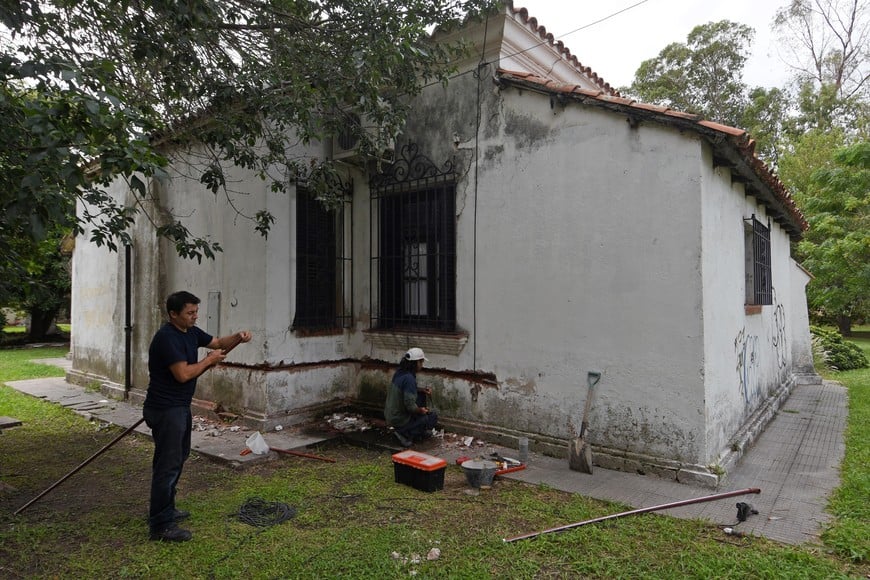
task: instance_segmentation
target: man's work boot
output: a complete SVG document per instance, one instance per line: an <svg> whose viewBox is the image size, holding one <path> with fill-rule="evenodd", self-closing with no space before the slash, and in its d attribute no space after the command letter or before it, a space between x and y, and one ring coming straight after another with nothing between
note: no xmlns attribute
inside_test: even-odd
<svg viewBox="0 0 870 580"><path fill-rule="evenodd" d="M413 442L409 439L396 430L394 433L395 436L403 447L407 448L412 446Z"/></svg>
<svg viewBox="0 0 870 580"><path fill-rule="evenodd" d="M190 512L188 511L175 509L173 515L173 520L177 522L185 519L190 516Z"/></svg>
<svg viewBox="0 0 870 580"><path fill-rule="evenodd" d="M150 540L155 541L180 542L188 541L192 539L192 533L189 531L173 525L157 531L151 531L150 536Z"/></svg>

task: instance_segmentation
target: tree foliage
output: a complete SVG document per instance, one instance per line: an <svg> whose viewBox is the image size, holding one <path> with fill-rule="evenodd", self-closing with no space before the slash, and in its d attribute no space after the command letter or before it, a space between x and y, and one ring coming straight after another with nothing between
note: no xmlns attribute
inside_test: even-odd
<svg viewBox="0 0 870 580"><path fill-rule="evenodd" d="M777 11L774 27L780 32L782 45L786 52L785 59L795 72L800 84L811 81L816 87L827 86L834 87L837 98L846 99L854 97L867 98L870 94L870 4L860 0L791 0L787 6Z"/></svg>
<svg viewBox="0 0 870 580"><path fill-rule="evenodd" d="M831 166L818 169L811 177L811 190L802 195L800 200L808 215L810 229L797 248L799 256L815 277L808 287L808 299L811 307L828 320L837 322L841 329L848 333L852 319L870 317L870 296L867 291L870 286L870 141L862 141L837 150Z"/></svg>
<svg viewBox="0 0 870 580"><path fill-rule="evenodd" d="M26 311L29 316L29 340L39 341L45 338L60 311L69 310L71 286L70 266L72 237L70 227L54 226L47 231L43 239L37 242L26 236L15 237L9 245L11 261L4 270L4 275L0 283L0 297L3 305Z"/></svg>
<svg viewBox="0 0 870 580"><path fill-rule="evenodd" d="M742 79L744 67L750 51L755 30L745 25L725 20L697 26L691 31L685 43L673 43L665 47L657 57L644 61L636 71L633 83L621 91L645 102L663 105L682 111L696 113L702 117L748 130L755 139L759 157L774 165L778 162L789 106L789 95L784 89L756 87L750 90Z"/></svg>
<svg viewBox="0 0 870 580"><path fill-rule="evenodd" d="M866 136L870 101L870 4L856 0L791 0L788 5L778 11L773 26L779 32L784 61L794 70L794 84L797 88L797 115L794 120L796 136L810 129L827 130L837 126Z"/></svg>
<svg viewBox="0 0 870 580"><path fill-rule="evenodd" d="M686 43L673 43L665 47L657 57L644 61L636 71L634 80L627 92L646 102L662 104L683 111L696 113L706 118L732 125L739 125L746 102L746 87L742 80L742 74L754 34L752 27L724 20L697 26L689 33Z"/></svg>
<svg viewBox="0 0 870 580"><path fill-rule="evenodd" d="M172 239L181 255L202 259L221 247L188 230L180 218L148 215L142 206L120 207L105 190L114 179L124 178L140 200L148 199L150 177L171 177L162 145L196 145L199 179L214 193L232 198L236 194L223 169L231 164L250 169L279 193L296 179L315 180L325 198L334 169L322 161L292 155L292 145L318 140L348 126L348 108L368 119L372 127L351 126L364 150L376 150L398 131L407 110L408 97L417 94L424 82L445 81L460 48L429 44L427 30L450 26L468 14L486 8L489 0L409 0L382 2L355 0L188 0L181 3L162 0L26 0L0 3L0 20L5 28L0 44L0 109L8 121L0 130L0 238L24 234L38 240L50 224L63 220L64 201L86 201L83 218L96 242L113 248L126 240L125 229L138 213L152 219L160 234ZM264 236L275 218L264 210L247 216Z"/></svg>

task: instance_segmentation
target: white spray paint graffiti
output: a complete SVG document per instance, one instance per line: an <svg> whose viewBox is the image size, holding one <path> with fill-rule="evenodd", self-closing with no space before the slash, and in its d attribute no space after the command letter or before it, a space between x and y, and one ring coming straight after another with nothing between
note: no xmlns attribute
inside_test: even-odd
<svg viewBox="0 0 870 580"><path fill-rule="evenodd" d="M734 342L737 358L737 370L740 382L741 393L747 406L761 398L761 389L758 376L759 359L758 350L758 336L747 334L744 327L738 334Z"/></svg>

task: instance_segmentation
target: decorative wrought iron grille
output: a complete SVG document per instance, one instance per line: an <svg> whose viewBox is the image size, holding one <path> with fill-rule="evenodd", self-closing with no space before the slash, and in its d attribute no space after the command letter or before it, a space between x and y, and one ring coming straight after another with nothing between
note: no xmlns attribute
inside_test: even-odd
<svg viewBox="0 0 870 580"><path fill-rule="evenodd" d="M296 248L296 310L292 330L323 330L341 328L349 328L352 324L352 244L348 243L352 239L351 220L345 220L345 209L351 207L350 184L340 184L346 193L345 200L339 208L328 208L311 194L303 185L297 185Z"/></svg>
<svg viewBox="0 0 870 580"><path fill-rule="evenodd" d="M771 254L770 227L762 224L754 215L746 221L747 270L746 275L747 279L746 290L747 303L757 305L772 305Z"/></svg>
<svg viewBox="0 0 870 580"><path fill-rule="evenodd" d="M456 252L455 175L452 161L448 161L440 169L419 153L417 144L410 143L402 148L398 158L384 173L374 176L370 182L372 211L371 296L372 327L383 329L454 331L456 326Z"/></svg>

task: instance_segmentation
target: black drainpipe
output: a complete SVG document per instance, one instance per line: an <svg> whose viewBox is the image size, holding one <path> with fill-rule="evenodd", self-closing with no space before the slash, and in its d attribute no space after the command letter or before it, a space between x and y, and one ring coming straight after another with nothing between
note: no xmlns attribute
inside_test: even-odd
<svg viewBox="0 0 870 580"><path fill-rule="evenodd" d="M131 389L131 348L132 337L131 292L132 278L131 271L132 246L129 243L125 245L125 399L129 398L129 394Z"/></svg>

